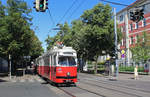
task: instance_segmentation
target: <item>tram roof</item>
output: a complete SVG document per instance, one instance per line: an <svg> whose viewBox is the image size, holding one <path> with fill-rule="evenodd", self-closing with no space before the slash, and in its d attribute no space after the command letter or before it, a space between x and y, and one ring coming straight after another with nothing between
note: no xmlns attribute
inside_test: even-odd
<svg viewBox="0 0 150 97"><path fill-rule="evenodd" d="M72 47L68 47L64 46L62 48L55 46L53 48L43 54L42 56L44 56L51 53L62 52L71 52L76 53L76 52Z"/></svg>

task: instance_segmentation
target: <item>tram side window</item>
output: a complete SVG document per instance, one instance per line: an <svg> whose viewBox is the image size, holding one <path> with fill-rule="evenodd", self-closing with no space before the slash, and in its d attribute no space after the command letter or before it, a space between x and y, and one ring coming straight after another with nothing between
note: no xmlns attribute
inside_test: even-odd
<svg viewBox="0 0 150 97"><path fill-rule="evenodd" d="M54 55L54 65L56 65L56 55Z"/></svg>
<svg viewBox="0 0 150 97"><path fill-rule="evenodd" d="M51 56L49 56L49 64L51 67Z"/></svg>
<svg viewBox="0 0 150 97"><path fill-rule="evenodd" d="M51 54L51 65L53 65L53 56Z"/></svg>
<svg viewBox="0 0 150 97"><path fill-rule="evenodd" d="M49 64L48 55L47 57L46 55L46 63L45 63L47 67Z"/></svg>

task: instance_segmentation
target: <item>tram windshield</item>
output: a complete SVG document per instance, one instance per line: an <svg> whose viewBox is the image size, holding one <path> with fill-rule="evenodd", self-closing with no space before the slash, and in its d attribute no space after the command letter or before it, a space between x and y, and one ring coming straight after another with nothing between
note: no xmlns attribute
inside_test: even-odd
<svg viewBox="0 0 150 97"><path fill-rule="evenodd" d="M64 57L59 57L59 59L58 64L62 66L75 66L76 65L75 58L74 57L70 57L66 56L67 57L62 56Z"/></svg>

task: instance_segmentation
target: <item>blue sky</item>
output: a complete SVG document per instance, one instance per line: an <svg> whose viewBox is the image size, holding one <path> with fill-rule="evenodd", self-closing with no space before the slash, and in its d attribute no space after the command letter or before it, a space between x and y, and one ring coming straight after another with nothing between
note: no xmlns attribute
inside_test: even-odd
<svg viewBox="0 0 150 97"><path fill-rule="evenodd" d="M48 11L48 10L45 12L36 12L34 8L33 9L34 4L32 3L36 0L23 0L26 1L29 7L32 8L32 12L31 14L33 18L32 23L33 21L33 24L32 28L35 32L39 39L42 43L43 48L46 49L46 45L45 40L46 39L48 35L52 36L56 35L57 31L51 30L53 28L57 26L55 26L58 22L62 24L65 22L71 23L71 21L72 21L79 18L83 13L86 10L93 8L96 4L100 3L100 2L100 0L76 0L76 1L72 7L61 21L60 20L66 11L71 6L74 1L75 0L48 0L48 8L50 9L52 17L55 23L55 25L51 20ZM128 5L132 3L137 0L106 0L108 1L120 3ZM126 6L122 6L110 4L111 6L116 8L117 12L124 8ZM6 0L1 0L2 2L2 3L6 4ZM77 7L78 7L78 10L74 11ZM101 2L102 3L106 4L105 2ZM73 15L70 17L71 13ZM81 2L81 6L80 4Z"/></svg>

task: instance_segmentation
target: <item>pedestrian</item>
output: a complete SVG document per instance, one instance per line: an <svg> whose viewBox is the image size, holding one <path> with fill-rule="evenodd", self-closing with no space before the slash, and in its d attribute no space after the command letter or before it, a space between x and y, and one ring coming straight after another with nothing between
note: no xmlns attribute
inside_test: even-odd
<svg viewBox="0 0 150 97"><path fill-rule="evenodd" d="M137 80L138 78L138 65L136 65L134 69L134 79Z"/></svg>

